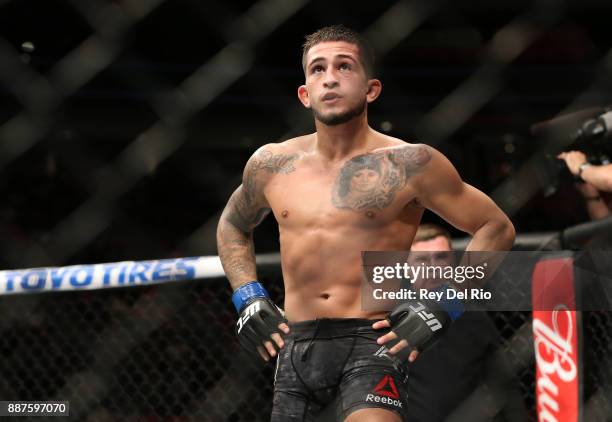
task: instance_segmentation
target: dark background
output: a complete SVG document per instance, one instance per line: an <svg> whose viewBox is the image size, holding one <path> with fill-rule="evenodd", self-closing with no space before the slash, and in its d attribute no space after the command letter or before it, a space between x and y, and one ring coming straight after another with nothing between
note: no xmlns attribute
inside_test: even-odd
<svg viewBox="0 0 612 422"><path fill-rule="evenodd" d="M565 132L546 140L531 136L530 125L564 113L612 103L612 41L609 31L612 2L606 1L355 1L262 0L258 2L182 0L0 0L0 269L216 254L215 233L218 217L231 192L238 186L245 161L259 146L313 131L312 116L297 102L296 89L304 81L300 61L303 36L327 24L343 23L363 33L378 49L378 75L383 83L383 95L368 109L372 127L403 139L435 145L451 159L466 181L488 193L511 217L519 234L560 230L588 219L583 201L568 178L562 177L556 194L543 196L542 157L569 146ZM95 291L0 297L1 397L7 400L69 399L75 421L266 420L270 412L272 368L240 351L234 332L235 317L226 280L219 278L202 282ZM610 421L611 320L607 312L584 313L584 397L600 416L591 420ZM504 342L501 354L513 367L524 403L535 418L533 343L529 313L497 313L490 316ZM271 217L256 231L257 252L278 251L278 231ZM260 276L275 299L282 299L282 280L278 271ZM424 221L439 221L433 213L425 213Z"/></svg>
<svg viewBox="0 0 612 422"><path fill-rule="evenodd" d="M383 83L383 95L369 109L371 127L405 140L429 143L446 153L465 179L500 202L499 186L513 176L543 145L530 135L529 125L569 111L608 104L611 94L606 56L611 57L609 22L612 3L604 1L474 1L428 2L405 1L349 2L304 1L280 18L273 18L295 2L200 1L196 0L148 1L4 1L0 1L0 32L2 67L0 82L0 186L1 266L10 268L192 255L216 254L213 232L219 213L238 181L245 162L256 148L268 142L278 142L313 130L312 117L297 101L296 88L304 81L300 63L302 37L326 24L343 23L372 37L405 33L378 56L378 75ZM554 195L544 198L537 180L525 180L536 187L517 208L506 209L519 232L555 231L588 219L582 199L567 180ZM277 230L271 217L257 233L258 252L278 250ZM173 142L162 154L154 147L156 135ZM463 100L441 113L440 107L459 91ZM194 74L207 65L209 70L196 84L188 85ZM212 65L219 52L232 52ZM427 212L424 221L437 221L437 217ZM462 107L463 101L476 101L475 107ZM384 14L396 20L381 24ZM465 120L452 120L465 110ZM517 47L516 56L503 55ZM145 147L132 152L139 141ZM33 42L33 51L22 43Z"/></svg>

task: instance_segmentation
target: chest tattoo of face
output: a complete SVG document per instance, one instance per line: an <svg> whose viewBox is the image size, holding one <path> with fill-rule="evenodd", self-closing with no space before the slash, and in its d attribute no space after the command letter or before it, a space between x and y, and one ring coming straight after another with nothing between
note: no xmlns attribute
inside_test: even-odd
<svg viewBox="0 0 612 422"><path fill-rule="evenodd" d="M398 191L405 187L409 178L423 168L431 160L431 155L426 146L406 146L390 150L360 155L353 157L343 165L332 189L332 203L336 208L360 211L376 209L383 210L392 203Z"/></svg>

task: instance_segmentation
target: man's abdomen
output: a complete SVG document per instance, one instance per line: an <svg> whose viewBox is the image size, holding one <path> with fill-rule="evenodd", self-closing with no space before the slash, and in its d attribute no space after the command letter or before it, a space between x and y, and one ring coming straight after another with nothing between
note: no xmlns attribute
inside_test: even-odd
<svg viewBox="0 0 612 422"><path fill-rule="evenodd" d="M365 250L405 250L409 248L414 234L414 227L403 227L388 227L383 230L372 230L368 231L337 228L333 230L281 231L281 257L285 287L285 311L290 321L299 321L324 317L331 318L379 318L383 316L380 312L362 311L361 298L362 271L361 264L361 252Z"/></svg>

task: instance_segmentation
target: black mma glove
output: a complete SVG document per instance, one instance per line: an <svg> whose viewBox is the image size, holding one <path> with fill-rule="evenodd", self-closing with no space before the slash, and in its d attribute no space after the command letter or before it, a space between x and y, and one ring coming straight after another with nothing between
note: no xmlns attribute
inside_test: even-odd
<svg viewBox="0 0 612 422"><path fill-rule="evenodd" d="M399 305L391 311L387 317L392 331L397 335L396 339L387 343L386 347L391 348L402 340L406 340L409 346L401 350L397 357L405 360L412 349L425 350L438 340L446 331L452 322L458 318L463 312L463 303L457 299L448 299L444 297L440 301L430 300L410 300ZM447 285L435 290L450 289Z"/></svg>
<svg viewBox="0 0 612 422"><path fill-rule="evenodd" d="M233 293L232 300L239 314L239 318L236 325L236 333L242 347L249 351L257 353L257 346L263 346L264 341L270 341L277 348L275 342L271 340L270 334L280 332L278 325L283 322L287 323L281 309L276 306L270 298L268 293L260 282L254 281L241 286Z"/></svg>

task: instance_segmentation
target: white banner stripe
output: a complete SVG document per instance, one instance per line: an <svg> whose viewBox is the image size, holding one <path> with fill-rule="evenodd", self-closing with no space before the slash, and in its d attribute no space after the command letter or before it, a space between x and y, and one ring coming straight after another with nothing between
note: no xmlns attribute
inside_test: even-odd
<svg viewBox="0 0 612 422"><path fill-rule="evenodd" d="M65 291L88 290L155 284L176 281L223 277L224 273L219 257L215 256L207 256L143 261L128 261L100 264L42 268L36 268L0 271L0 295L57 291Z"/></svg>

